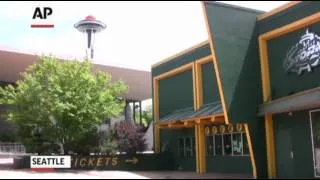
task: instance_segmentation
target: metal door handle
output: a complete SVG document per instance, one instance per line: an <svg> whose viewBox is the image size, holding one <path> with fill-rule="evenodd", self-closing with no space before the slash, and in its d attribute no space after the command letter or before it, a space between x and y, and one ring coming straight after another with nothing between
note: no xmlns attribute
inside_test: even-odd
<svg viewBox="0 0 320 180"><path fill-rule="evenodd" d="M290 153L291 159L295 158L294 157L294 154L292 150Z"/></svg>

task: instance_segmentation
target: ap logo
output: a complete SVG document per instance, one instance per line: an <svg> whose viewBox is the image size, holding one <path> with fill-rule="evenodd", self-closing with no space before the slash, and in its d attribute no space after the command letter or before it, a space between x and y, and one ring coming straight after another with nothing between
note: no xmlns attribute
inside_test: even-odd
<svg viewBox="0 0 320 180"><path fill-rule="evenodd" d="M50 20L49 15L50 17L53 13L53 11L51 7L35 7L32 18L33 19L33 23L31 25L32 28L52 28L55 26L51 23L49 23Z"/></svg>

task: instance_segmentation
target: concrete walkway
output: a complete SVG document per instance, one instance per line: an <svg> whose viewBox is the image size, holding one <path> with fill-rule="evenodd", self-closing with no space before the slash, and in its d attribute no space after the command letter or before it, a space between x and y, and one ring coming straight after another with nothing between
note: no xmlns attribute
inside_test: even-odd
<svg viewBox="0 0 320 180"><path fill-rule="evenodd" d="M57 172L36 172L28 170L11 170L8 169L4 170L0 170L0 179L15 179L13 178L22 179L20 178L27 179L46 179L50 178L59 179L61 178L66 179L249 179L252 177L243 175L229 174L224 174L208 173L201 175L197 174L193 172L179 172L175 171L171 172L137 172L115 171L79 171Z"/></svg>
<svg viewBox="0 0 320 180"><path fill-rule="evenodd" d="M0 170L0 179L150 179L143 176L140 176L133 173L128 172L116 171L88 171L66 172L58 172L54 173L44 172L19 171L7 170Z"/></svg>
<svg viewBox="0 0 320 180"><path fill-rule="evenodd" d="M251 175L235 174L228 174L208 173L200 175L194 172L169 171L141 171L137 172L117 171L88 171L70 170L63 172L35 172L30 169L20 170L13 170L12 167L13 162L12 158L0 158L0 179L46 179L51 178L58 179L252 179Z"/></svg>
<svg viewBox="0 0 320 180"><path fill-rule="evenodd" d="M162 172L156 171L158 172L135 172L135 174L146 177L152 179L252 179L252 176L248 175L238 174L226 174L212 173L198 174L194 172L188 172L174 171Z"/></svg>
<svg viewBox="0 0 320 180"><path fill-rule="evenodd" d="M220 174L208 173L203 175L199 175L195 173L191 172L136 172L114 171L88 171L56 172L52 173L48 172L42 172L22 171L4 170L0 170L0 179L49 179L47 178L54 179L247 179L252 177L240 175L232 175Z"/></svg>

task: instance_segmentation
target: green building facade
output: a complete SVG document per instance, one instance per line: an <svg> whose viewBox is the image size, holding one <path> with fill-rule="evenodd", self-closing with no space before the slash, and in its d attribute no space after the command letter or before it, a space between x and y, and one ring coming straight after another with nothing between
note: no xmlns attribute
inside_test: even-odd
<svg viewBox="0 0 320 180"><path fill-rule="evenodd" d="M166 151L174 153L176 170L187 171L222 173L233 173L249 175L255 178L313 178L320 177L320 83L319 79L320 69L320 2L291 2L281 7L267 13L250 9L228 5L216 2L202 2L203 11L208 33L208 40L152 66L154 124L155 148L157 152Z"/></svg>

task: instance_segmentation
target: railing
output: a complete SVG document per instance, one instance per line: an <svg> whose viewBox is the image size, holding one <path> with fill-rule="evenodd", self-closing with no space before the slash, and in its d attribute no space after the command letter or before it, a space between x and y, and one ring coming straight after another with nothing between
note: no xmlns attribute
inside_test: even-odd
<svg viewBox="0 0 320 180"><path fill-rule="evenodd" d="M22 144L18 143L8 143L0 142L0 154L10 155L19 154L25 154L25 148Z"/></svg>

